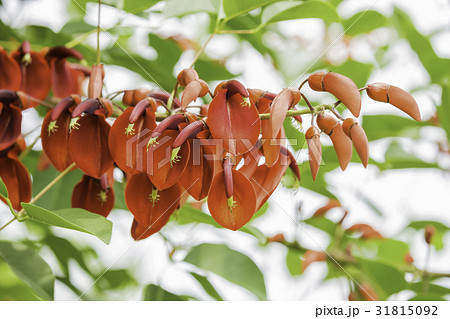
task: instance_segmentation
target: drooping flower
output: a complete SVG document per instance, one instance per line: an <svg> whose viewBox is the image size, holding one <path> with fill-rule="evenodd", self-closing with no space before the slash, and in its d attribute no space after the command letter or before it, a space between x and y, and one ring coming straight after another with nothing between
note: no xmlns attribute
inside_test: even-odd
<svg viewBox="0 0 450 319"><path fill-rule="evenodd" d="M13 144L17 139L20 136L21 130L22 115L21 110L21 101L16 92L8 90L0 90L0 150L4 150Z"/></svg>
<svg viewBox="0 0 450 319"><path fill-rule="evenodd" d="M67 62L66 58L73 58L77 60L82 60L83 56L79 52L74 49L67 48L62 46L50 48L45 56L50 66L51 72L51 82L53 93L56 97L63 98L72 94L81 94L82 86L87 74L79 67L75 67L72 63Z"/></svg>
<svg viewBox="0 0 450 319"><path fill-rule="evenodd" d="M207 124L214 139L218 139L223 141L223 149L228 152L236 156L246 153L254 146L258 139L260 133L261 123L258 111L252 101L249 97L249 93L241 83L235 80L232 80L216 86L215 95L208 109L208 113Z"/></svg>
<svg viewBox="0 0 450 319"><path fill-rule="evenodd" d="M0 48L0 89L5 89L9 90L16 91L20 89L21 79L21 73L19 65L1 46Z"/></svg>
<svg viewBox="0 0 450 319"><path fill-rule="evenodd" d="M69 155L76 164L85 174L98 179L106 172L113 167L114 162L110 154L108 143L108 138L110 130L110 126L106 119L111 113L112 109L110 101L101 98L99 99L88 99L79 104L72 113L72 118L70 123L69 148Z"/></svg>
<svg viewBox="0 0 450 319"><path fill-rule="evenodd" d="M375 83L367 85L367 93L370 98L377 101L388 103L396 107L404 112L410 116L417 121L421 121L421 117L419 109L417 103L411 94L398 87L384 83Z"/></svg>
<svg viewBox="0 0 450 319"><path fill-rule="evenodd" d="M330 136L340 164L341 169L345 170L351 160L352 156L352 143L350 139L344 132L340 123L334 118L328 114L319 114L317 118L317 124L321 130L325 133Z"/></svg>
<svg viewBox="0 0 450 319"><path fill-rule="evenodd" d="M131 231L132 237L136 240L144 239L157 232L167 223L171 215L178 207L181 196L181 186L177 183L173 184L172 186L163 190L158 190L145 173L131 175L127 183L125 191L125 200L128 208L134 217L133 225Z"/></svg>
<svg viewBox="0 0 450 319"><path fill-rule="evenodd" d="M156 102L151 98L146 98L137 103L135 107L128 107L115 121L111 128L109 135L108 142L111 155L118 167L122 169L125 173L133 174L141 172L147 172L147 167L150 160L147 155L147 145L149 141L150 135L157 125L155 120Z"/></svg>
<svg viewBox="0 0 450 319"><path fill-rule="evenodd" d="M31 51L30 44L25 40L18 49L11 54L12 58L19 64L21 73L21 81L20 90L28 94L36 99L43 100L46 98L50 90L51 84L51 75L50 68L45 58L45 51L37 52ZM35 101L30 101L26 107L33 107L39 104Z"/></svg>
<svg viewBox="0 0 450 319"><path fill-rule="evenodd" d="M64 170L73 163L69 150L69 139L70 127L72 119L72 112L77 105L81 103L80 97L76 95L71 95L61 100L56 107L48 112L43 121L41 131L41 138L43 149L49 160L56 169L60 171Z"/></svg>
<svg viewBox="0 0 450 319"><path fill-rule="evenodd" d="M17 158L19 152L15 146L10 146L9 148L2 151L0 151L0 176L6 187L8 192L8 197L11 202L12 206L15 210L21 210L21 202L29 202L31 199L31 178L25 166ZM0 194L0 199L5 202L5 200Z"/></svg>
<svg viewBox="0 0 450 319"><path fill-rule="evenodd" d="M247 223L253 216L257 208L257 195L249 179L241 172L233 168L234 165L229 157L226 157L224 161L223 170L217 173L214 178L209 193L207 203L211 215L221 226L235 231L239 229Z"/></svg>
<svg viewBox="0 0 450 319"><path fill-rule="evenodd" d="M114 207L115 196L112 186L113 181L112 176L108 179L108 173L101 175L100 181L99 180L87 175L83 175L81 181L74 187L72 195L72 208L81 208L100 215L106 218ZM110 170L110 175L112 175L112 170Z"/></svg>
<svg viewBox="0 0 450 319"><path fill-rule="evenodd" d="M355 117L359 116L361 108L361 96L359 91L355 83L349 78L337 73L331 72L315 72L308 77L308 81L309 85L313 90L318 91L324 91L328 92L332 94L342 102L350 111Z"/></svg>

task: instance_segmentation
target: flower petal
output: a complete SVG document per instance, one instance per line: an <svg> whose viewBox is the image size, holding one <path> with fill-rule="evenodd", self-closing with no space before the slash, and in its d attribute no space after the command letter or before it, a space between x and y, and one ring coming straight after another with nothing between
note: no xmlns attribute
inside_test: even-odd
<svg viewBox="0 0 450 319"><path fill-rule="evenodd" d="M8 191L9 198L11 202L14 209L19 211L21 208L21 202L29 202L31 199L31 181L30 176L25 166L18 160L14 158L6 157L0 157L0 176L5 184ZM5 202L5 201L1 195L0 199Z"/></svg>
<svg viewBox="0 0 450 319"><path fill-rule="evenodd" d="M227 197L225 191L225 182L224 171L219 172L214 178L208 197L208 207L212 217L223 227L233 230L238 230L248 222L252 217L256 210L256 195L252 185L248 179L240 172L234 169L232 170L234 194L229 200Z"/></svg>
<svg viewBox="0 0 450 319"><path fill-rule="evenodd" d="M177 208L179 204L181 195L181 186L177 183L162 191L157 190L145 173L139 173L131 176L127 183L125 190L125 198L126 204L130 211L133 215L137 223L149 230L145 233L147 237L160 230L168 221L171 215Z"/></svg>
<svg viewBox="0 0 450 319"><path fill-rule="evenodd" d="M85 174L98 179L107 171L112 168L114 163L109 151L108 142L108 138L110 127L103 116L98 116L90 114L86 114L78 118L76 125L73 125L70 131L69 142L69 150L71 158L76 164Z"/></svg>
<svg viewBox="0 0 450 319"><path fill-rule="evenodd" d="M114 195L114 191L112 187L105 190L102 187L99 180L93 178L87 175L84 175L79 183L74 187L72 195L72 208L82 208L89 211L100 215L106 218L114 207L115 196Z"/></svg>

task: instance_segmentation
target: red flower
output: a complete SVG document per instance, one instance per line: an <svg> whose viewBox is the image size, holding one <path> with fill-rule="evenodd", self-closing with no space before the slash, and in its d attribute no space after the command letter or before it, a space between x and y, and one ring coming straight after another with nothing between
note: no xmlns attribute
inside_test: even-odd
<svg viewBox="0 0 450 319"><path fill-rule="evenodd" d="M208 111L207 123L213 138L223 140L224 150L229 152L236 156L248 152L255 144L259 137L261 124L258 111L249 97L248 91L237 81L233 80L220 85L216 89L215 96L211 102Z"/></svg>
<svg viewBox="0 0 450 319"><path fill-rule="evenodd" d="M95 179L87 175L83 175L82 180L74 187L72 195L72 208L82 208L91 212L107 217L113 208L115 199L114 192L112 187L113 181L112 177L108 179L107 174L103 174L100 180ZM110 170L112 176L112 169L111 171Z"/></svg>
<svg viewBox="0 0 450 319"><path fill-rule="evenodd" d="M72 94L81 94L82 87L86 74L82 69L66 61L66 59L70 57L80 61L83 57L78 51L64 47L54 47L47 52L45 56L50 66L51 72L51 83L54 95L57 97L63 98Z"/></svg>
<svg viewBox="0 0 450 319"><path fill-rule="evenodd" d="M14 209L19 211L21 208L21 202L29 202L31 199L31 181L30 176L25 166L17 159L18 151L13 145L11 147L0 152L0 176L6 186L8 193L8 197L11 202ZM2 196L0 197L2 201L6 202Z"/></svg>
<svg viewBox="0 0 450 319"><path fill-rule="evenodd" d="M172 186L163 190L158 190L152 183L146 174L140 173L131 176L127 183L125 191L125 200L128 208L134 217L131 233L135 240L144 239L157 232L167 223L171 215L178 207L181 196L181 187L177 182Z"/></svg>
<svg viewBox="0 0 450 319"><path fill-rule="evenodd" d="M104 99L87 99L78 105L72 114L72 119L70 124L69 147L69 153L71 158L84 173L90 176L98 179L106 172L113 167L113 160L109 152L108 141L110 126L105 119L111 112L111 102Z"/></svg>
<svg viewBox="0 0 450 319"><path fill-rule="evenodd" d="M153 99L147 98L138 103L135 107L128 107L115 121L110 130L108 141L111 155L118 167L128 174L133 174L147 171L147 166L148 160L146 147L149 139L150 133L155 129L156 125L155 117L156 103Z"/></svg>
<svg viewBox="0 0 450 319"><path fill-rule="evenodd" d="M39 100L44 100L47 96L50 90L51 80L50 68L45 58L45 52L32 52L28 42L24 41L20 47L16 51L12 52L12 58L20 65L21 77L21 81L20 90ZM33 107L39 104L32 100L26 107Z"/></svg>
<svg viewBox="0 0 450 319"><path fill-rule="evenodd" d="M8 53L0 46L0 89L6 89L16 91L20 89L21 79L20 67L16 61L8 55Z"/></svg>
<svg viewBox="0 0 450 319"><path fill-rule="evenodd" d="M56 107L48 112L43 121L41 131L41 138L43 149L48 158L55 168L60 171L64 170L73 163L72 159L69 152L69 139L70 125L72 118L71 114L73 110L80 102L80 96L72 95L61 100Z"/></svg>

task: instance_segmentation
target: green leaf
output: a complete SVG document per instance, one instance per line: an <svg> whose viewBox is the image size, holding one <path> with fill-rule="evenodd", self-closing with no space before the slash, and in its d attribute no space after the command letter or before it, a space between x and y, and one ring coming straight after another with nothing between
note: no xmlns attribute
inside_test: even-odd
<svg viewBox="0 0 450 319"><path fill-rule="evenodd" d="M0 285L0 300L5 301L11 300L18 301L37 301L42 299L35 294L28 285L24 283L21 279L16 276L7 263L3 262L0 257L0 272L1 276Z"/></svg>
<svg viewBox="0 0 450 319"><path fill-rule="evenodd" d="M439 118L440 124L445 131L447 136L447 140L450 141L450 81L446 80L442 86L442 94L441 105L437 107L437 113Z"/></svg>
<svg viewBox="0 0 450 319"><path fill-rule="evenodd" d="M336 223L325 217L312 217L303 221L305 223L328 233L329 235L333 237L335 235L337 226Z"/></svg>
<svg viewBox="0 0 450 319"><path fill-rule="evenodd" d="M407 252L409 252L409 245L401 241L396 240L387 238L382 239L370 239L363 241L358 241L354 242L353 247L353 255L367 258L372 260L376 260L394 266L403 265L405 264L404 257ZM358 247L355 247L355 242Z"/></svg>
<svg viewBox="0 0 450 319"><path fill-rule="evenodd" d="M404 150L401 146L397 141L392 141L385 153L385 163L378 166L382 169L394 169L417 168L438 168L437 163L423 161L413 154Z"/></svg>
<svg viewBox="0 0 450 319"><path fill-rule="evenodd" d="M73 208L65 209L53 212L31 204L22 203L22 206L31 220L50 225L79 231L93 235L97 237L107 244L110 242L112 233L112 222L101 216L79 208Z"/></svg>
<svg viewBox="0 0 450 319"><path fill-rule="evenodd" d="M403 273L396 268L388 264L382 262L370 260L362 258L358 258L358 264L363 272L372 280L372 284L382 290L386 296L386 297L403 290L406 288L407 284Z"/></svg>
<svg viewBox="0 0 450 319"><path fill-rule="evenodd" d="M33 250L24 245L24 244L1 240L0 243L0 257L9 265L13 272L33 290L37 295L46 300L52 300L54 292L54 284L55 278L49 265Z"/></svg>
<svg viewBox="0 0 450 319"><path fill-rule="evenodd" d="M225 80L234 78L238 75L232 73L228 71L224 65L218 62L202 58L197 60L195 64L195 68L200 78L207 82L219 80Z"/></svg>
<svg viewBox="0 0 450 319"><path fill-rule="evenodd" d="M433 83L439 83L444 78L448 76L448 71L450 68L450 59L442 58L437 55L429 38L421 34L415 27L409 16L403 11L397 7L394 10L393 21L401 36L405 38L409 43L411 47L415 52L423 65L430 75Z"/></svg>
<svg viewBox="0 0 450 319"><path fill-rule="evenodd" d="M214 287L206 277L200 275L193 272L189 272L197 281L202 287L209 296L218 301L223 301L223 299Z"/></svg>
<svg viewBox="0 0 450 319"><path fill-rule="evenodd" d="M280 1L266 7L263 11L261 19L262 24L265 25L271 23L288 20L308 18L320 18L327 22L339 22L339 17L334 7L325 2L321 1L296 2L294 1Z"/></svg>
<svg viewBox="0 0 450 319"><path fill-rule="evenodd" d="M143 296L143 300L146 301L186 301L190 299L190 297L176 295L164 289L159 286L152 284L151 284L144 287Z"/></svg>
<svg viewBox="0 0 450 319"><path fill-rule="evenodd" d="M3 198L8 198L8 192L6 186L2 180L1 176L0 179L0 196L5 197Z"/></svg>
<svg viewBox="0 0 450 319"><path fill-rule="evenodd" d="M137 14L148 9L153 6L157 3L161 1L162 0L123 0L123 10L124 10L130 13Z"/></svg>
<svg viewBox="0 0 450 319"><path fill-rule="evenodd" d="M378 28L386 26L388 22L388 20L384 15L377 11L369 10L367 11L359 12L347 19L342 22L343 26L346 31L344 32L349 36L353 36L364 33L368 33Z"/></svg>
<svg viewBox="0 0 450 319"><path fill-rule="evenodd" d="M302 274L302 259L301 261L302 254L300 251L293 249L288 249L287 252L286 259L286 263L289 273L293 276L297 276Z"/></svg>
<svg viewBox="0 0 450 319"><path fill-rule="evenodd" d="M432 283L428 283L427 286L428 293L431 294L435 295L440 296L450 295L450 288L440 286ZM421 281L409 284L407 289L415 292L419 294L422 294L425 290L424 283Z"/></svg>
<svg viewBox="0 0 450 319"><path fill-rule="evenodd" d="M298 151L304 148L308 148L306 141L304 133L300 132L301 126L300 128L300 123L296 122L293 118L286 118L283 123L283 126L285 130L286 138L288 139L289 143L295 151Z"/></svg>
<svg viewBox="0 0 450 319"><path fill-rule="evenodd" d="M43 244L47 245L47 247L51 249L57 259L62 271L67 278L70 274L69 273L69 261L73 260L85 271L93 277L96 276L88 267L85 261L85 258L82 250L74 246L71 242L64 238L59 237L49 234L43 239Z"/></svg>
<svg viewBox="0 0 450 319"><path fill-rule="evenodd" d="M179 59L182 53L181 49L179 47L175 42L168 39L164 39L154 34L148 34L149 42L149 46L156 50L158 56L156 62L161 65L168 69L172 70Z"/></svg>
<svg viewBox="0 0 450 319"><path fill-rule="evenodd" d="M213 13L213 14L217 15L220 9L220 0L198 0L194 1L178 0L168 0L163 11L164 14L169 17L179 16L183 16L189 14L201 12Z"/></svg>
<svg viewBox="0 0 450 319"><path fill-rule="evenodd" d="M421 128L427 125L426 123L420 122L407 118L394 115L364 115L362 120L362 124L367 136L369 141L371 141L383 138L400 136L404 137L419 138L419 132Z"/></svg>
<svg viewBox="0 0 450 319"><path fill-rule="evenodd" d="M111 290L121 290L128 287L132 286L136 286L138 284L136 280L132 275L128 269L110 269L100 275L102 276L99 279L95 284L100 291Z"/></svg>
<svg viewBox="0 0 450 319"><path fill-rule="evenodd" d="M223 2L223 8L227 19L229 20L235 17L249 12L253 10L271 3L275 2L276 0L227 0Z"/></svg>
<svg viewBox="0 0 450 319"><path fill-rule="evenodd" d="M262 273L258 267L249 257L242 253L231 249L227 246L223 244L212 244L204 243L195 247L189 252L184 261L206 270L210 271L222 277L227 280L244 288L255 294L261 300L266 299L266 291L264 277Z"/></svg>

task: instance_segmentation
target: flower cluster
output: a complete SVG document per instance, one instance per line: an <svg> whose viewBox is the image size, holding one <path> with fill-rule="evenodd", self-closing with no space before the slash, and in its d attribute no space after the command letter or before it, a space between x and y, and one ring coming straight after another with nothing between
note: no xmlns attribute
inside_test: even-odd
<svg viewBox="0 0 450 319"><path fill-rule="evenodd" d="M102 97L104 74L103 65L94 65L90 71L65 61L67 57L82 59L78 52L62 47L53 48L39 53L31 52L26 42L10 55L0 49L0 175L8 189L15 210L20 208L20 203L31 199L30 176L16 156L25 146L20 134L21 111L45 99L52 88L54 97L61 98L58 104L48 112L42 123L41 136L43 149L48 159L58 171L63 171L77 167L85 174L73 190L72 205L107 217L114 206L113 169L117 167L124 172L126 181L125 196L126 205L135 218L130 231L135 240L143 239L159 231L168 221L171 215L184 204L188 195L198 201L206 200L211 216L222 226L232 230L240 230L275 191L288 167L300 181L300 171L294 155L287 148L283 122L287 115L302 123L301 114L312 113L311 127L304 133L308 143L310 168L315 180L321 163L321 149L320 136L323 132L331 138L341 169L345 170L352 157L353 144L363 165L367 167L369 159L368 141L363 129L355 118L343 118L335 107L342 103L357 119L361 109L361 91L365 90L370 98L396 106L415 119L420 120L419 108L411 95L399 88L382 83L374 83L359 90L351 79L333 72L317 72L309 76L298 89L287 88L277 94L257 89L248 89L237 80L224 81L211 90L193 68L184 69L177 77L177 83L173 92L140 89L123 91L122 103L127 106L124 110L109 99ZM336 104L313 107L300 90L307 82L312 90L328 92L337 98ZM81 96L81 82L89 74L87 99ZM192 105L194 101L209 94L212 100L208 104ZM121 113L111 126L106 119L117 112ZM309 109L296 109L302 99ZM181 97L177 98L178 87L184 87ZM158 108L164 108L166 113L157 113Z"/></svg>

